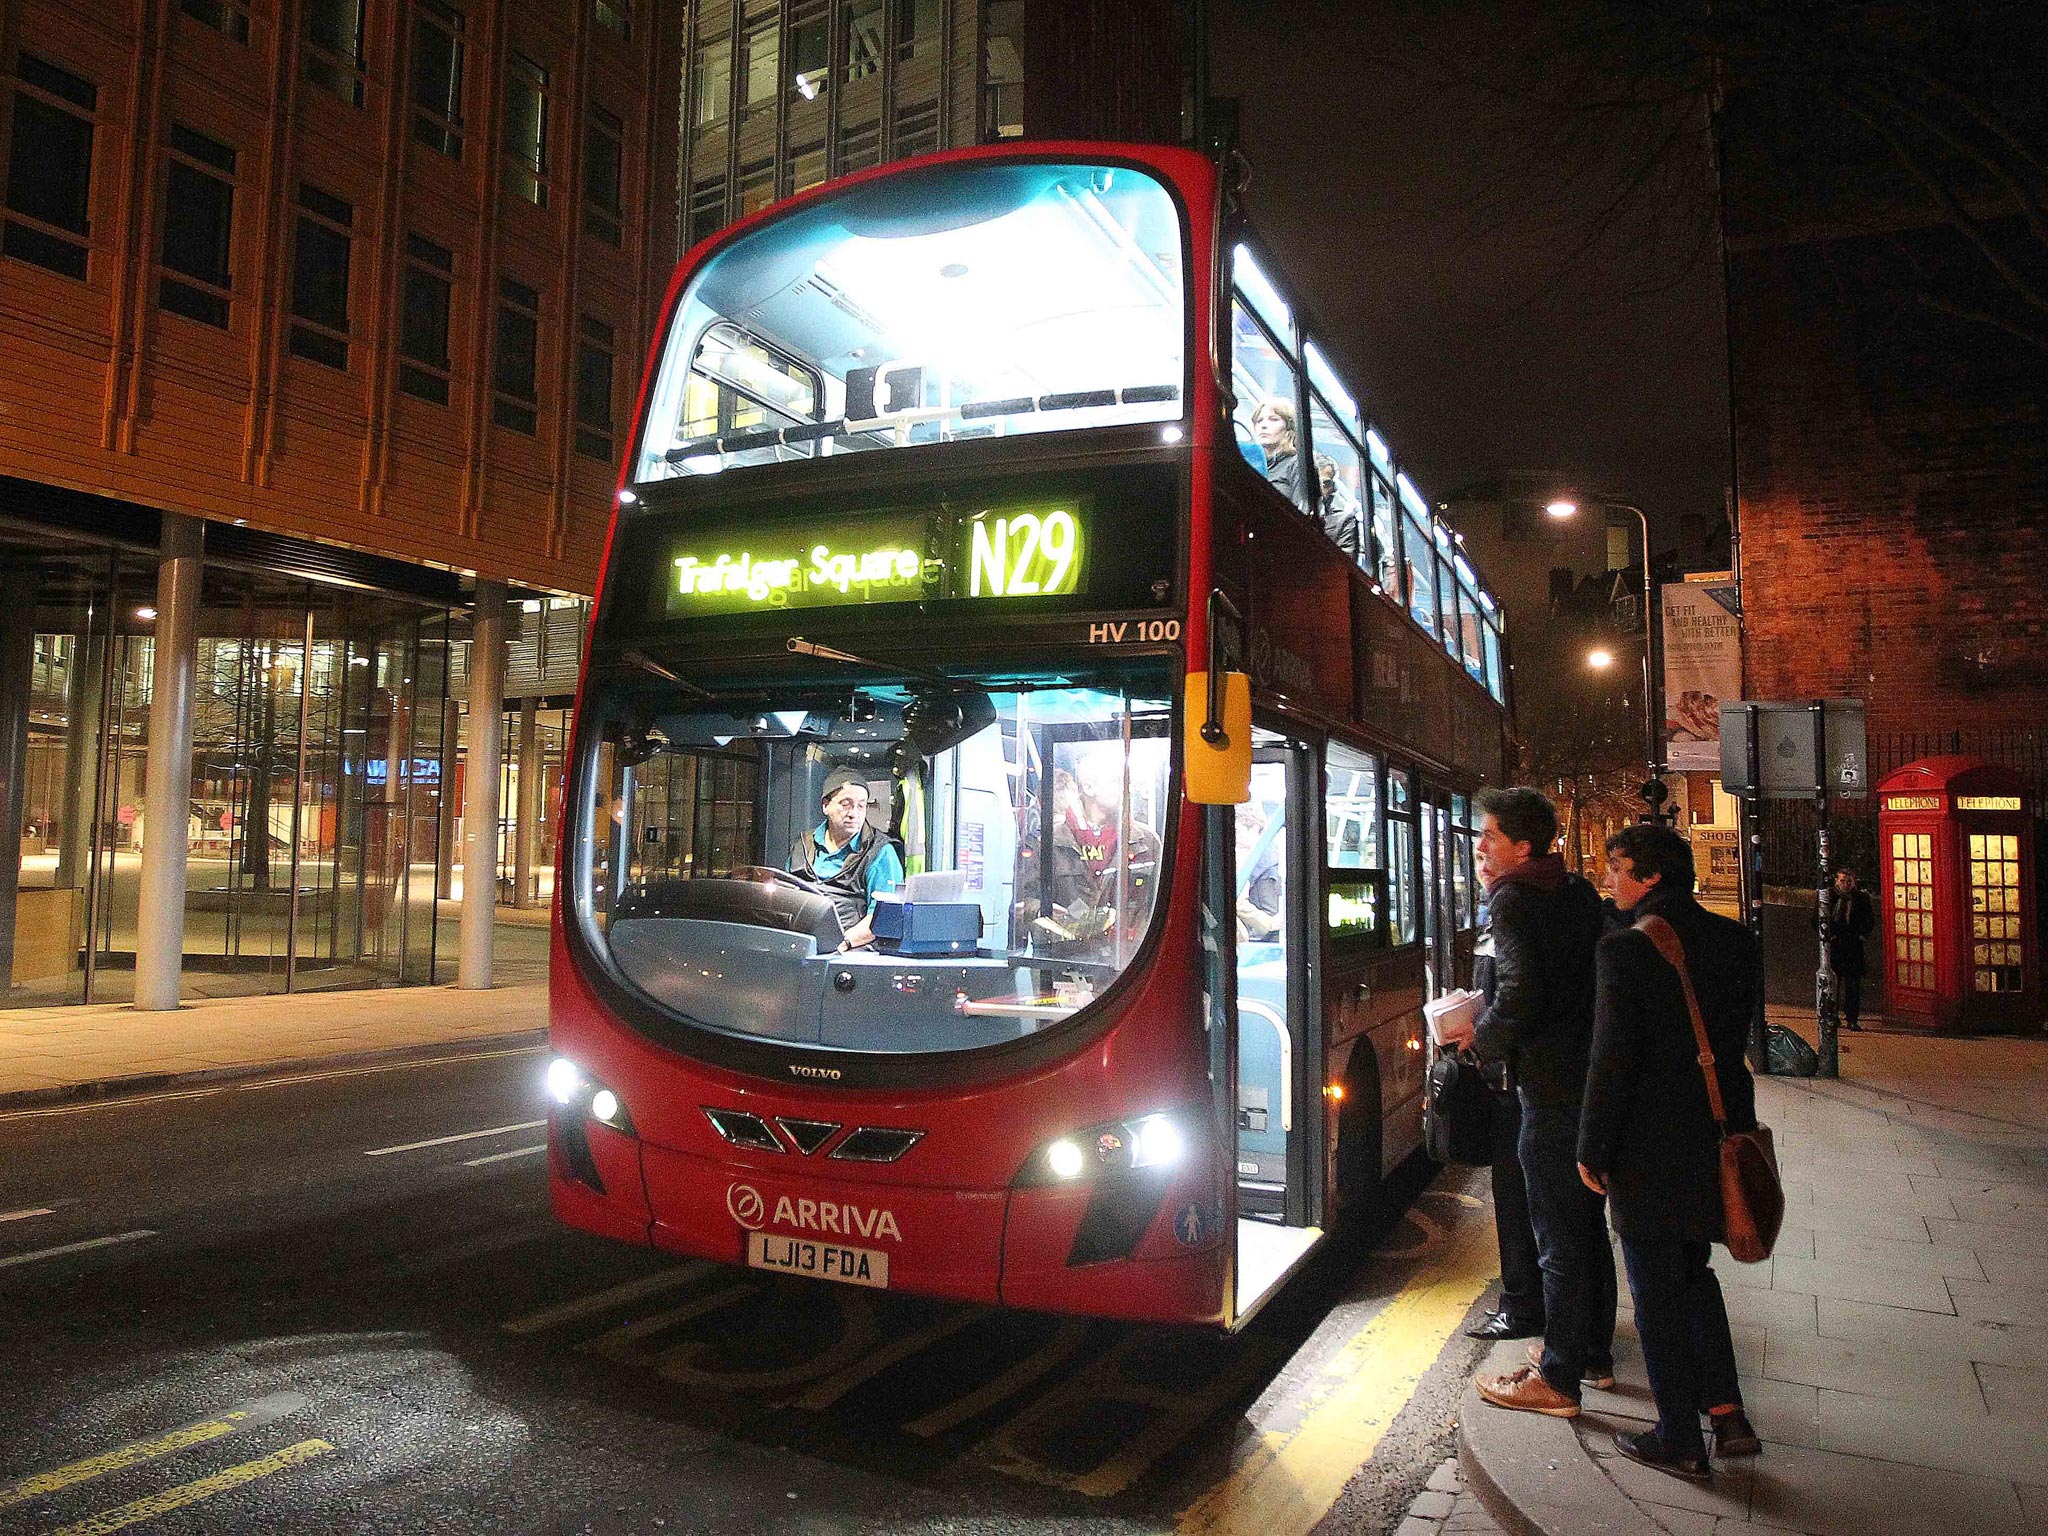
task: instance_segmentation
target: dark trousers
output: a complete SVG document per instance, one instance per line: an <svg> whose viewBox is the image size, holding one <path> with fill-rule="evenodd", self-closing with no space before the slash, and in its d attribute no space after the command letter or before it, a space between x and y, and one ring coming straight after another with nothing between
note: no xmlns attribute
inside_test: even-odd
<svg viewBox="0 0 2048 1536"><path fill-rule="evenodd" d="M1576 1400L1589 1366L1611 1364L1617 1286L1601 1197L1585 1187L1577 1171L1578 1106L1534 1102L1523 1096L1519 1149L1541 1272L1545 1322L1541 1372L1550 1386Z"/></svg>
<svg viewBox="0 0 2048 1536"><path fill-rule="evenodd" d="M1863 972L1860 964L1853 969L1836 966L1841 1016L1844 1022L1852 1025L1857 1023L1860 1017Z"/></svg>
<svg viewBox="0 0 2048 1536"><path fill-rule="evenodd" d="M1652 1394L1658 1410L1657 1438L1665 1450L1679 1457L1697 1457L1706 1453L1698 1415L1705 1409L1741 1402L1731 1335L1721 1289L1711 1265L1710 1244L1680 1239L1633 1240L1623 1237L1622 1248L1635 1308L1635 1320Z"/></svg>
<svg viewBox="0 0 2048 1536"><path fill-rule="evenodd" d="M1544 1316L1542 1279L1525 1182L1518 1153L1521 1112L1518 1100L1512 1093L1500 1093L1493 1096L1491 1177L1502 1286L1500 1311L1519 1324L1539 1328Z"/></svg>

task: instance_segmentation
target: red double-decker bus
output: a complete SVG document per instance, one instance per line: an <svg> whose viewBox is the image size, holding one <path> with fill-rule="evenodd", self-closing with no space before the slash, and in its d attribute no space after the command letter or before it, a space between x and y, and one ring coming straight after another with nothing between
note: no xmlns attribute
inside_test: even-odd
<svg viewBox="0 0 2048 1536"><path fill-rule="evenodd" d="M1230 1326L1243 1322L1419 1141L1424 1000L1461 974L1475 921L1469 794L1502 772L1504 675L1499 608L1327 359L1212 163L1187 150L1042 142L947 153L847 178L772 208L691 251L669 294L610 534L576 717L551 970L550 1175L554 1209L572 1226L677 1253L866 1286L1057 1311Z"/></svg>

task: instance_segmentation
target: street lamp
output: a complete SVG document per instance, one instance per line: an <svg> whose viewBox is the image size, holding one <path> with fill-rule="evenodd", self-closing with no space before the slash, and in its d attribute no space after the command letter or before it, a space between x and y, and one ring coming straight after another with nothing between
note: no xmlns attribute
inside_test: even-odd
<svg viewBox="0 0 2048 1536"><path fill-rule="evenodd" d="M1654 818L1666 796L1662 782L1662 735L1656 713L1655 671L1653 664L1653 590L1650 559L1650 535L1646 512L1634 504L1603 498L1597 503L1603 507L1635 513L1641 529L1643 565L1641 617L1644 631L1644 712L1645 746L1649 779L1643 793ZM1580 510L1579 502L1565 497L1548 502L1545 513L1560 521L1574 517ZM1598 668L1612 663L1611 654L1605 663L1594 659L1596 654L1587 656L1588 664Z"/></svg>
<svg viewBox="0 0 2048 1536"><path fill-rule="evenodd" d="M1614 658L1611 652L1603 648L1597 648L1587 653L1586 662L1589 667L1595 670L1604 670L1612 665Z"/></svg>

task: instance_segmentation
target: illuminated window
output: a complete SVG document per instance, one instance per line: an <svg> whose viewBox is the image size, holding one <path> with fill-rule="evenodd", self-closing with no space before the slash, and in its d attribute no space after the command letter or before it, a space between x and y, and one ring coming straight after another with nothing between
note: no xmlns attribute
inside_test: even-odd
<svg viewBox="0 0 2048 1536"><path fill-rule="evenodd" d="M1973 990L1980 993L2008 993L2022 990L2024 937L2021 894L2019 839L2015 834L1968 834Z"/></svg>
<svg viewBox="0 0 2048 1536"><path fill-rule="evenodd" d="M853 0L846 12L845 49L845 79L850 82L870 76L880 71L884 50L883 32L884 10L882 0Z"/></svg>
<svg viewBox="0 0 2048 1536"><path fill-rule="evenodd" d="M749 23L742 37L743 49L740 71L742 109L772 108L777 94L779 54L779 17L772 9L769 14Z"/></svg>
<svg viewBox="0 0 2048 1536"><path fill-rule="evenodd" d="M701 39L692 63L692 95L695 123L699 128L724 120L730 112L732 40L730 36Z"/></svg>
<svg viewBox="0 0 2048 1536"><path fill-rule="evenodd" d="M1403 473L1397 480L1404 513L1402 520L1402 549L1410 612L1417 622L1433 634L1438 633L1435 575L1436 566L1428 534L1429 516L1425 501Z"/></svg>
<svg viewBox="0 0 2048 1536"><path fill-rule="evenodd" d="M505 191L539 207L548 205L548 72L535 62L517 53L512 55L507 69L501 183Z"/></svg>
<svg viewBox="0 0 2048 1536"><path fill-rule="evenodd" d="M1388 858L1390 902L1394 927L1393 942L1397 944L1413 943L1417 937L1417 885L1415 865L1416 821L1411 781L1407 770L1390 767L1387 778L1387 812L1386 835Z"/></svg>
<svg viewBox="0 0 2048 1536"><path fill-rule="evenodd" d="M1328 866L1334 869L1376 869L1381 867L1380 769L1377 758L1332 741L1326 752L1325 826Z"/></svg>
<svg viewBox="0 0 2048 1536"><path fill-rule="evenodd" d="M1894 832L1891 841L1893 904L1892 979L1895 987L1929 992L1935 987L1934 894L1931 834Z"/></svg>

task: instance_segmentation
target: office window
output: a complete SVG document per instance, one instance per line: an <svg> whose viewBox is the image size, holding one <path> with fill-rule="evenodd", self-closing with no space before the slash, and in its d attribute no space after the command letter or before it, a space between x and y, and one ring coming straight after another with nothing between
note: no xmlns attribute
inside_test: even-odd
<svg viewBox="0 0 2048 1536"><path fill-rule="evenodd" d="M585 126L583 168L584 192L583 226L586 233L615 247L622 244L623 124L619 118L602 108L593 106Z"/></svg>
<svg viewBox="0 0 2048 1536"><path fill-rule="evenodd" d="M249 11L245 0L179 0L179 9L182 14L238 44L246 44L249 36Z"/></svg>
<svg viewBox="0 0 2048 1536"><path fill-rule="evenodd" d="M780 15L772 9L766 16L748 22L742 37L743 51L740 66L742 111L774 106L778 87Z"/></svg>
<svg viewBox="0 0 2048 1536"><path fill-rule="evenodd" d="M90 192L97 91L93 83L25 51L17 56L4 225L0 225L0 252L82 281L87 275L90 235Z"/></svg>
<svg viewBox="0 0 2048 1536"><path fill-rule="evenodd" d="M884 0L851 0L846 15L844 78L850 82L879 73L884 55Z"/></svg>
<svg viewBox="0 0 2048 1536"><path fill-rule="evenodd" d="M896 0L896 48L899 61L906 62L937 59L943 42L940 33L940 0Z"/></svg>
<svg viewBox="0 0 2048 1536"><path fill-rule="evenodd" d="M307 0L305 15L304 59L307 78L354 106L362 106L364 97L362 41L363 16L361 0Z"/></svg>
<svg viewBox="0 0 2048 1536"><path fill-rule="evenodd" d="M295 236L292 319L288 345L292 354L341 370L348 366L352 205L303 182L299 188Z"/></svg>
<svg viewBox="0 0 2048 1536"><path fill-rule="evenodd" d="M940 126L937 100L922 101L898 106L894 119L895 155L900 158L929 153L938 149Z"/></svg>
<svg viewBox="0 0 2048 1536"><path fill-rule="evenodd" d="M630 40L632 26L632 11L631 0L594 0L593 17L599 27L621 41Z"/></svg>
<svg viewBox="0 0 2048 1536"><path fill-rule="evenodd" d="M440 0L414 0L411 137L440 153L460 159L463 149L462 97L465 59L465 15Z"/></svg>
<svg viewBox="0 0 2048 1536"><path fill-rule="evenodd" d="M169 130L159 293L161 307L203 323L226 328L230 315L232 225L236 150L175 122Z"/></svg>
<svg viewBox="0 0 2048 1536"><path fill-rule="evenodd" d="M547 140L548 72L526 56L515 53L510 57L507 72L501 184L506 192L544 208L547 203L548 145Z"/></svg>
<svg viewBox="0 0 2048 1536"><path fill-rule="evenodd" d="M586 315L580 319L577 346L575 418L575 452L610 464L614 458L613 383L615 368L614 328Z"/></svg>
<svg viewBox="0 0 2048 1536"><path fill-rule="evenodd" d="M985 12L984 29L985 40L983 122L985 139L1020 137L1024 132L1022 42L1025 9L1022 0L990 0Z"/></svg>
<svg viewBox="0 0 2048 1536"><path fill-rule="evenodd" d="M687 235L689 243L693 245L719 230L725 222L726 181L720 176L701 180L692 186L689 202Z"/></svg>
<svg viewBox="0 0 2048 1536"><path fill-rule="evenodd" d="M826 152L822 139L796 144L791 153L791 192L798 192L826 180Z"/></svg>
<svg viewBox="0 0 2048 1536"><path fill-rule="evenodd" d="M825 88L829 54L829 0L800 0L790 8L789 32L791 59L790 88L793 94L792 110L797 110L795 103L816 101Z"/></svg>
<svg viewBox="0 0 2048 1536"><path fill-rule="evenodd" d="M531 436L537 429L537 369L539 294L532 288L508 278L500 278L493 380L494 389L493 420L498 426Z"/></svg>
<svg viewBox="0 0 2048 1536"><path fill-rule="evenodd" d="M745 217L769 205L775 198L775 166L772 158L763 158L740 166L738 183L739 203L738 216Z"/></svg>
<svg viewBox="0 0 2048 1536"><path fill-rule="evenodd" d="M724 120L730 113L732 42L730 35L700 40L692 66L692 95L695 123L700 127Z"/></svg>
<svg viewBox="0 0 2048 1536"><path fill-rule="evenodd" d="M871 94L868 103L861 110L865 115L862 120L841 124L838 134L840 173L844 173L881 164L882 135L880 119L871 115L876 111Z"/></svg>
<svg viewBox="0 0 2048 1536"><path fill-rule="evenodd" d="M401 317L399 388L408 395L443 406L449 404L451 375L448 347L454 257L448 249L414 234L406 235Z"/></svg>

